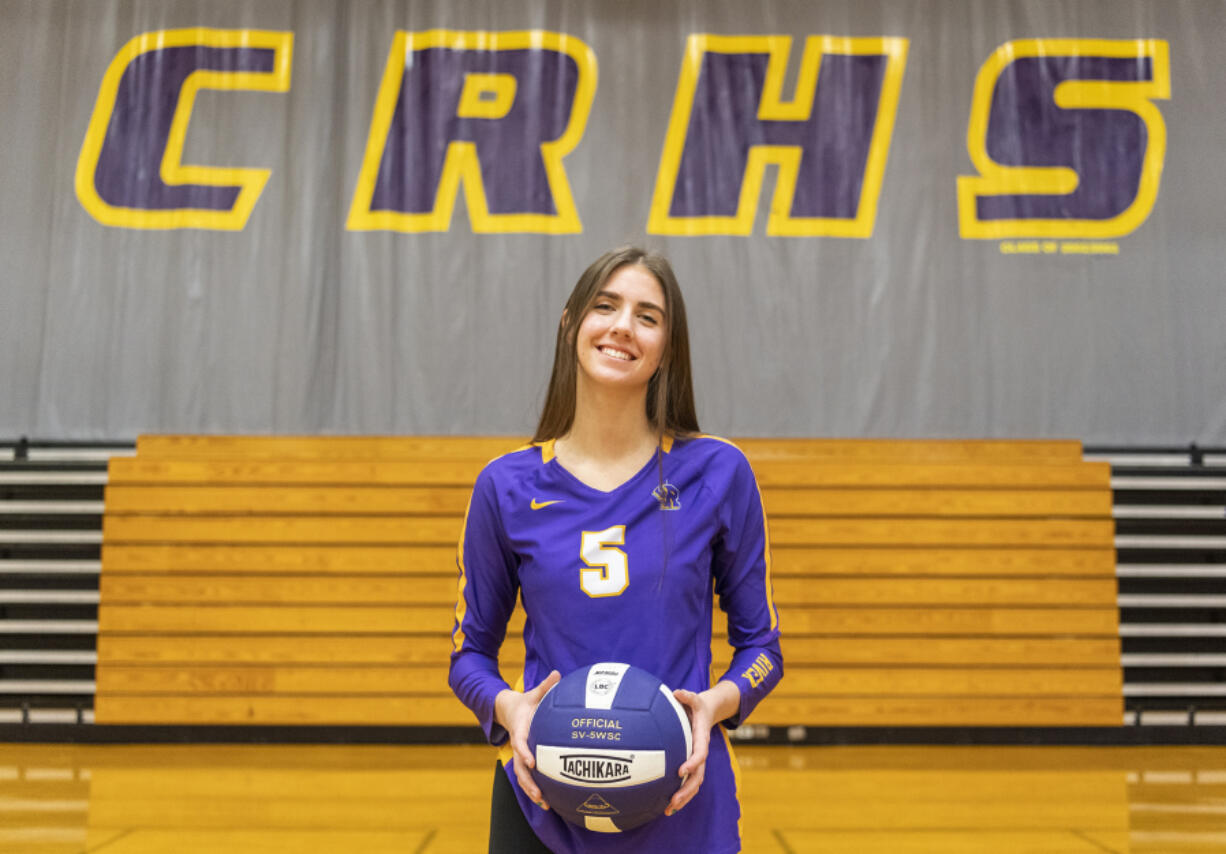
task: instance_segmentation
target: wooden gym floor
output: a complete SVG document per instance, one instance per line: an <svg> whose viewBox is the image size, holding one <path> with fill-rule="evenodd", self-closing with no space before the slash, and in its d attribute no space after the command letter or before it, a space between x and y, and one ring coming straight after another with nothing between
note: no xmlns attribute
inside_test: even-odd
<svg viewBox="0 0 1226 854"><path fill-rule="evenodd" d="M0 851L87 854L269 854L273 852L360 852L364 854L468 854L485 851L493 751L485 747L0 745ZM1102 854L1106 852L1206 852L1226 850L1226 747L808 747L739 746L743 776L745 852L872 854Z"/></svg>

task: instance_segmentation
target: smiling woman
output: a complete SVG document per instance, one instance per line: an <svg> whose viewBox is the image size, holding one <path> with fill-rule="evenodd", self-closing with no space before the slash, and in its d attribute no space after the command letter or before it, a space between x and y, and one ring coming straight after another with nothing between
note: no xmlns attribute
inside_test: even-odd
<svg viewBox="0 0 1226 854"><path fill-rule="evenodd" d="M618 268L598 293L595 301L580 323L576 345L576 352L579 365L578 394L590 394L589 383L616 385L627 393L637 395L641 386L643 391L659 366L665 346L666 335L663 290L655 276L645 268L633 264Z"/></svg>
<svg viewBox="0 0 1226 854"><path fill-rule="evenodd" d="M449 680L457 696L475 713L491 743L501 747L493 797L489 850L574 852L692 850L724 854L742 850L735 764L724 727L738 726L782 677L778 619L769 580L769 541L757 482L741 450L724 440L700 434L695 412L684 301L670 265L664 257L632 247L609 251L587 268L574 288L559 322L552 377L533 443L489 463L476 480L458 552L459 586ZM600 661L628 663L658 677L686 709L693 732L693 750L678 772L683 782L663 816L626 832L609 832L610 822L573 826L552 813L530 772L535 762L525 738L536 706L564 674ZM517 597L526 610L522 683L513 690L498 673L498 656ZM711 683L712 589L726 613L733 660L721 678Z"/></svg>
<svg viewBox="0 0 1226 854"><path fill-rule="evenodd" d="M577 413L577 370L580 358L577 342L581 327L596 310L597 300L619 274L632 274L630 283L651 290L645 279L654 279L656 299L662 299L656 316L665 332L658 370L653 371L646 388L645 405L646 418L658 435L691 436L699 431L695 409L690 362L688 330L684 300L670 264L663 256L632 247L608 251L589 266L576 284L563 311L555 344L554 364L544 406L533 441L540 442L566 435L571 429Z"/></svg>

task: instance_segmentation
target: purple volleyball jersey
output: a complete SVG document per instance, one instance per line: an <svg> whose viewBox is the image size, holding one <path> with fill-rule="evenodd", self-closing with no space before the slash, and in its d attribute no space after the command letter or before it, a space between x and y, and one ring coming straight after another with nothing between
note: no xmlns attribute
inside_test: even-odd
<svg viewBox="0 0 1226 854"><path fill-rule="evenodd" d="M760 494L748 461L736 446L712 436L664 441L664 452L620 486L606 493L582 483L556 461L552 441L525 447L491 461L477 477L458 550L459 581L449 681L458 698L474 712L491 744L504 746L502 757L522 810L540 839L555 852L737 852L741 848L735 761L722 728L714 729L702 788L680 812L624 833L602 833L579 828L535 806L519 788L505 744L507 733L494 719L495 696L506 687L496 662L518 594L525 610L523 688L531 689L555 669L564 674L600 661L620 661L648 670L670 687L701 691L711 687L711 633L714 596L727 616L727 634L734 653L729 670L718 678L734 682L740 688L740 710L724 724L738 726L782 676L778 618L771 587L769 540Z"/></svg>

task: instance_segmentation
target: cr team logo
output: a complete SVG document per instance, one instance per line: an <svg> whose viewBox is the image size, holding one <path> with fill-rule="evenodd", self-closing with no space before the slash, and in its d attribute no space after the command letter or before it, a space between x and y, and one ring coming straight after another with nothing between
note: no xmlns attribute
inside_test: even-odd
<svg viewBox="0 0 1226 854"><path fill-rule="evenodd" d="M652 489L652 496L658 503L661 510L677 510L681 508L680 495L678 488L670 482L666 482Z"/></svg>

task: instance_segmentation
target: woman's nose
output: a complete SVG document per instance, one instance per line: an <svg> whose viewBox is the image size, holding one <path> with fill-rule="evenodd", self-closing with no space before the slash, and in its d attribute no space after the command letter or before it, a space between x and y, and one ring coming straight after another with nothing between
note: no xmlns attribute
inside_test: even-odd
<svg viewBox="0 0 1226 854"><path fill-rule="evenodd" d="M620 311L615 314L612 331L620 333L624 335L629 336L632 330L631 315L630 311Z"/></svg>

